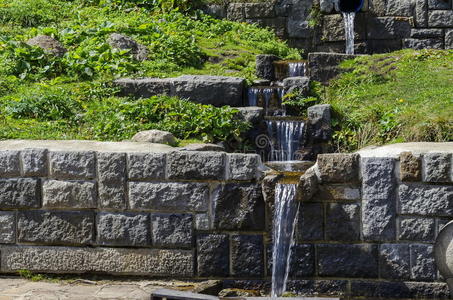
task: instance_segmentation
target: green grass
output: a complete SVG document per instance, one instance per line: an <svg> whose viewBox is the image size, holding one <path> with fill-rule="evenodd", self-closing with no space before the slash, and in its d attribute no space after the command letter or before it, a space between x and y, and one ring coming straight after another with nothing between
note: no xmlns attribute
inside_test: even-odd
<svg viewBox="0 0 453 300"><path fill-rule="evenodd" d="M391 143L425 141L440 142L453 140L453 50L403 50L397 52L361 57L354 60L343 62L342 67L350 70L331 83L320 96L323 102L332 104L334 111L334 124L337 131L334 136L334 140L337 151L353 151L368 145L378 145Z"/></svg>

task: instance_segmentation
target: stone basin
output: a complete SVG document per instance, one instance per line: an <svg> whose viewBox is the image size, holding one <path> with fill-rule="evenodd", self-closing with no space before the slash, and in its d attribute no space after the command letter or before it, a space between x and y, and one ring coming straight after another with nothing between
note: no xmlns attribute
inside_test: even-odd
<svg viewBox="0 0 453 300"><path fill-rule="evenodd" d="M303 173L308 169L314 165L314 162L310 161L301 161L296 160L292 161L269 161L265 163L266 166L279 173L288 173L286 172L295 173Z"/></svg>

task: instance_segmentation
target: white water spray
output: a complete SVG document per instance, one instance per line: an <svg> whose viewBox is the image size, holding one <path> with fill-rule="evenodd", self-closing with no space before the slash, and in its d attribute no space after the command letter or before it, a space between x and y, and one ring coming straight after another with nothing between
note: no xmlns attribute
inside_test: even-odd
<svg viewBox="0 0 453 300"><path fill-rule="evenodd" d="M345 27L346 47L346 54L354 54L354 22L356 13L354 12L342 12Z"/></svg>
<svg viewBox="0 0 453 300"><path fill-rule="evenodd" d="M268 160L275 161L289 161L297 159L296 155L296 151L300 149L300 147L303 143L304 129L304 123L300 121L274 120L267 120L266 123L269 137L270 137L271 148L270 159Z"/></svg>

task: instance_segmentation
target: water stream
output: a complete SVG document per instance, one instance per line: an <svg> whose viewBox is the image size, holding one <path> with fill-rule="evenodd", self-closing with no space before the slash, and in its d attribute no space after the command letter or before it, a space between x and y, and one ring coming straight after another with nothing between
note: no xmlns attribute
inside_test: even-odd
<svg viewBox="0 0 453 300"><path fill-rule="evenodd" d="M288 73L289 77L305 76L306 72L306 62L302 61L298 62L290 62L288 65Z"/></svg>
<svg viewBox="0 0 453 300"><path fill-rule="evenodd" d="M247 97L247 102L248 106L257 106L265 108L266 115L269 115L269 112L281 109L283 96L284 96L284 91L283 87L249 87Z"/></svg>
<svg viewBox="0 0 453 300"><path fill-rule="evenodd" d="M356 13L354 12L342 12L345 27L346 47L346 54L354 54L354 22Z"/></svg>
<svg viewBox="0 0 453 300"><path fill-rule="evenodd" d="M303 121L279 120L267 120L266 122L268 134L270 141L270 150L269 161L290 161L298 159L297 152L303 144L303 141L305 125Z"/></svg>
<svg viewBox="0 0 453 300"><path fill-rule="evenodd" d="M286 284L288 277L290 266L291 250L294 245L294 233L296 225L299 208L299 202L294 200L296 192L296 184L276 184L274 222L273 234L272 275L272 284L271 297L280 297L286 289Z"/></svg>

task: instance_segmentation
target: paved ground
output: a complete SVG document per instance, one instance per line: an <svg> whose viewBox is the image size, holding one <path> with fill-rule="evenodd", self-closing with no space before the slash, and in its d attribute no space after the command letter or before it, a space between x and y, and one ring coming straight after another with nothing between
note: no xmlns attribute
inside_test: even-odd
<svg viewBox="0 0 453 300"><path fill-rule="evenodd" d="M158 281L146 280L124 281L115 280L115 281L108 280L94 281L81 279L69 280L60 280L55 282L49 281L32 281L20 278L10 277L0 277L0 300L97 300L105 300L109 299L114 300L134 300L149 299L152 291L159 288L167 288L185 290L191 291L197 284L188 282L174 281Z"/></svg>

